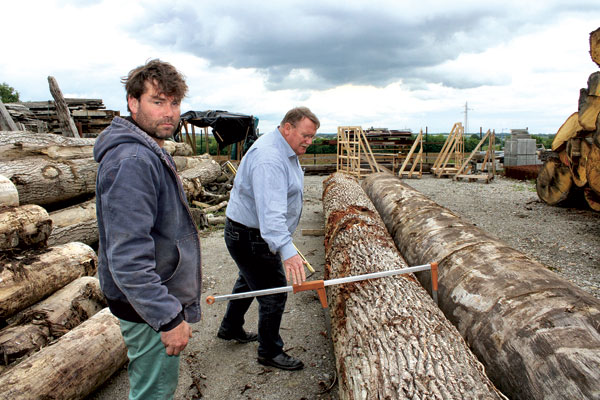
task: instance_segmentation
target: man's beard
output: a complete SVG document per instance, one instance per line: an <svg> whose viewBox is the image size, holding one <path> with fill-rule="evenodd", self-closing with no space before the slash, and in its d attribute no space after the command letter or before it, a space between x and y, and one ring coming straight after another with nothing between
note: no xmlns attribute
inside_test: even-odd
<svg viewBox="0 0 600 400"><path fill-rule="evenodd" d="M157 139L164 140L172 137L176 130L178 125L174 120L170 119L162 119L158 121L149 121L144 113L138 113L136 116L136 122L140 128L150 136ZM163 123L172 123L174 128L169 131L165 131L159 128Z"/></svg>

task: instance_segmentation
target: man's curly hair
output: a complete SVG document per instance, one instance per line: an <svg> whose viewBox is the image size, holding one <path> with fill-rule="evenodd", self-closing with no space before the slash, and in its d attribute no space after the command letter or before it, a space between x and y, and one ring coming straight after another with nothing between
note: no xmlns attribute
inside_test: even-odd
<svg viewBox="0 0 600 400"><path fill-rule="evenodd" d="M154 58L143 65L131 70L127 76L122 77L121 81L125 86L127 98L132 97L139 100L145 90L145 82L147 81L151 84L155 85L159 93L168 96L173 96L176 100L181 101L185 96L188 90L188 87L185 81L185 77L170 64Z"/></svg>

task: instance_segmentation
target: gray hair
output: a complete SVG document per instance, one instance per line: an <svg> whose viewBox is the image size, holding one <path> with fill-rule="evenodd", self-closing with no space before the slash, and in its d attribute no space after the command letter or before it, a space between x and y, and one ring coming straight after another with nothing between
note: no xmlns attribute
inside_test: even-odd
<svg viewBox="0 0 600 400"><path fill-rule="evenodd" d="M314 123L317 129L320 127L320 121L313 112L311 112L309 108L305 107L297 107L288 111L281 122L280 126L284 127L285 123L289 123L294 126L300 121L304 118L308 118L310 121Z"/></svg>

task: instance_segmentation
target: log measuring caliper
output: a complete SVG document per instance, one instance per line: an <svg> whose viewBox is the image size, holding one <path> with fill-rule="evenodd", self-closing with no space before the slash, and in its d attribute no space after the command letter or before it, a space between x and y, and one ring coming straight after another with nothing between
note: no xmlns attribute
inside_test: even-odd
<svg viewBox="0 0 600 400"><path fill-rule="evenodd" d="M325 287L340 284L356 282L366 280L429 270L431 271L432 291L432 297L436 304L438 303L437 293L438 285L438 262L432 262L432 263L404 268L358 275L328 280L320 280L306 281L300 284L246 292L226 295L216 296L208 295L205 301L209 304L213 304L216 302L233 300L282 293L293 292L294 294L302 291L315 290L318 295L323 309L328 307ZM315 271L308 261L295 245L294 246L300 256L311 273ZM237 173L237 168L228 160L225 165L235 176Z"/></svg>
<svg viewBox="0 0 600 400"><path fill-rule="evenodd" d="M282 293L293 292L294 294L303 291L316 290L323 309L328 307L325 287L335 285L391 276L411 273L428 270L431 270L432 292L432 297L437 305L438 300L437 298L438 280L438 265L436 261L432 263L404 268L345 277L327 280L320 280L306 281L300 284L246 292L219 296L207 296L206 301L209 305L221 301L226 301Z"/></svg>

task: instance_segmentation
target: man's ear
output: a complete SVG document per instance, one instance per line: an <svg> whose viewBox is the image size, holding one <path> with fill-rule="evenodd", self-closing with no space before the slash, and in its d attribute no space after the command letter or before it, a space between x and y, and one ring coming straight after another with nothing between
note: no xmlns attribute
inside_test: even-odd
<svg viewBox="0 0 600 400"><path fill-rule="evenodd" d="M132 115L137 114L137 113L139 109L139 100L134 97L130 96L128 96L128 106L130 111Z"/></svg>

